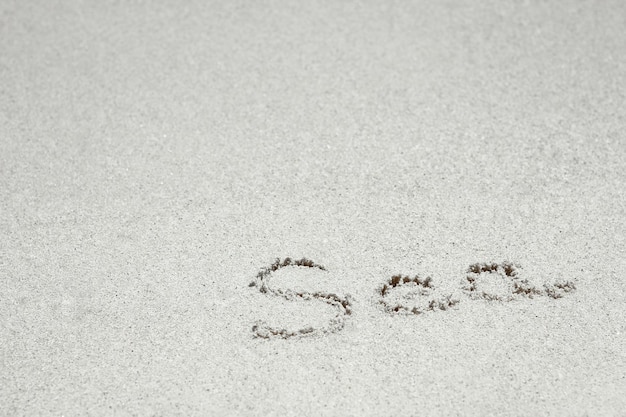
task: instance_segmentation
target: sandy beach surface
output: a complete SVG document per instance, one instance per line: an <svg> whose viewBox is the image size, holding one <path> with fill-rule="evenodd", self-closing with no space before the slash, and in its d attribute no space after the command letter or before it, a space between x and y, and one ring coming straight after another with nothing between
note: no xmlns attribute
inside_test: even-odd
<svg viewBox="0 0 626 417"><path fill-rule="evenodd" d="M623 1L260 1L1 1L0 7L0 416L207 416L453 416L626 416L626 7Z"/></svg>

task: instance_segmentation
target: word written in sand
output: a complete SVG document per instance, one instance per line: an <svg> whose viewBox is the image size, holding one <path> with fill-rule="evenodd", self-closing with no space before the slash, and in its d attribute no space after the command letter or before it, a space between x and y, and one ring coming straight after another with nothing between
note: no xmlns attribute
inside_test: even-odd
<svg viewBox="0 0 626 417"><path fill-rule="evenodd" d="M336 308L336 316L325 326L316 328L311 326L294 330L270 326L261 320L252 327L254 337L269 339L274 338L286 338L328 334L343 330L346 318L352 314L352 301L349 295L342 297L334 293L285 290L272 288L270 284L271 275L279 269L291 266L313 268L326 271L325 267L305 258L298 260L287 258L281 261L278 257L273 264L260 270L255 280L250 283L250 287L257 287L261 293L280 297L289 301L308 300L317 300ZM461 288L463 296L471 300L498 301L512 301L519 298L532 298L536 296L546 296L557 299L576 289L575 285L569 281L552 284L544 284L542 288L538 288L519 276L518 266L509 262L501 263L478 263L470 265L466 272ZM448 310L461 302L460 298L439 293L433 284L431 277L394 275L377 290L380 305L385 312L391 314L407 314L420 315L428 312Z"/></svg>

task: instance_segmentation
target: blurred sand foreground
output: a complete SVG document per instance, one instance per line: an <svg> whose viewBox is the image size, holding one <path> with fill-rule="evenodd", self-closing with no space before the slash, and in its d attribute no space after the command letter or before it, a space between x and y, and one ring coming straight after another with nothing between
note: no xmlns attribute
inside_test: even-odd
<svg viewBox="0 0 626 417"><path fill-rule="evenodd" d="M0 11L0 414L8 416L67 415L233 415L387 415L626 416L626 117L626 7L624 1L467 1L151 2L3 0Z"/></svg>

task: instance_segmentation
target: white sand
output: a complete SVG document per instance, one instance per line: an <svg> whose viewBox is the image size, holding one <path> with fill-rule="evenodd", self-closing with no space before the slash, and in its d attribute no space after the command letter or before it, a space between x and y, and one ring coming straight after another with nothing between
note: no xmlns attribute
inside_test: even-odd
<svg viewBox="0 0 626 417"><path fill-rule="evenodd" d="M63 2L3 0L0 11L0 415L518 415L595 416L626 415L626 117L626 8L623 1L497 2L317 2L159 2ZM288 301L248 286L262 268L287 257L313 259L327 270L287 267L270 276L273 288L352 295L352 312L339 332L284 340L253 338L252 326L258 321L290 329L326 327L340 309L318 301ZM577 288L562 298L514 296L512 301L473 300L461 290L471 263L509 260L519 265L519 276L536 287L570 280ZM449 310L413 315L385 313L378 289L395 274L432 276L436 292L461 300ZM396 288L388 297L424 306L419 289ZM510 284L484 272L481 286L506 295Z"/></svg>

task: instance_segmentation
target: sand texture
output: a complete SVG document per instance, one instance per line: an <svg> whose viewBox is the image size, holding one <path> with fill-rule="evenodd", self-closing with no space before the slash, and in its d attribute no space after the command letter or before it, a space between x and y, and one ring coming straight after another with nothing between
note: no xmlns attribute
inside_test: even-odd
<svg viewBox="0 0 626 417"><path fill-rule="evenodd" d="M619 1L249 1L4 1L0 5L0 415L7 416L455 416L626 416L626 3Z"/></svg>

